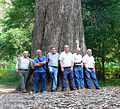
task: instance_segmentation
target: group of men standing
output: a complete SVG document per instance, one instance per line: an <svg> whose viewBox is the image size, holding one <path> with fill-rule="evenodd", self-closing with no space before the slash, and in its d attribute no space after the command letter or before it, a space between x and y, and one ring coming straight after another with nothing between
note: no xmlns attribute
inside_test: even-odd
<svg viewBox="0 0 120 109"><path fill-rule="evenodd" d="M93 81L96 88L97 89L99 89L100 88L98 83L97 80L95 72L95 63L94 58L92 55L92 50L90 49L87 50L87 54L83 57L82 56L80 53L80 48L76 48L75 52L73 55L70 51L69 53L69 46L67 45L64 46L64 50L62 53L58 54L55 47L51 47L51 52L47 54L47 59L46 57L42 55L42 51L41 50L37 50L37 57L34 58L34 65L35 69L34 76L34 80L33 93L37 93L38 92L39 82L40 78L42 78L42 87L41 91L44 92L46 92L46 63L48 66L48 68L50 76L53 82L52 87L52 91L56 91L57 89L57 79L59 63L60 63L60 66L62 74L62 90L65 91L67 90L67 85L66 80L67 82L67 77L69 77L69 80L70 90L75 90L75 84L78 90L83 89L84 89L84 77L85 76L86 83L88 88L90 89L92 88L90 80L90 76L91 77ZM25 87L28 74L28 70L30 63L30 59L26 56L28 56L28 52L26 51L23 52L23 57L22 57L17 61L16 68L16 72L19 72L18 75L22 92L27 92L26 88ZM84 76L83 74L83 67L85 67L85 74ZM75 79L75 82L74 81Z"/></svg>

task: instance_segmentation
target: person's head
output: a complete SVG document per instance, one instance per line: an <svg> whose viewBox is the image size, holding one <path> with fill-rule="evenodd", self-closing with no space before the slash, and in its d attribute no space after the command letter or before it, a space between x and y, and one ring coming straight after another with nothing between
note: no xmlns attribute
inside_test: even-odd
<svg viewBox="0 0 120 109"><path fill-rule="evenodd" d="M26 58L28 55L28 51L24 51L23 54L24 57Z"/></svg>
<svg viewBox="0 0 120 109"><path fill-rule="evenodd" d="M76 48L75 52L78 54L81 52L79 47L77 48Z"/></svg>
<svg viewBox="0 0 120 109"><path fill-rule="evenodd" d="M55 47L51 47L51 53L54 54L56 53L56 48Z"/></svg>
<svg viewBox="0 0 120 109"><path fill-rule="evenodd" d="M41 57L42 53L42 52L39 48L36 52L37 56L40 57Z"/></svg>
<svg viewBox="0 0 120 109"><path fill-rule="evenodd" d="M66 53L69 52L69 47L70 46L66 45L64 46L64 50Z"/></svg>
<svg viewBox="0 0 120 109"><path fill-rule="evenodd" d="M92 55L92 51L93 50L89 49L88 48L87 53L90 57Z"/></svg>

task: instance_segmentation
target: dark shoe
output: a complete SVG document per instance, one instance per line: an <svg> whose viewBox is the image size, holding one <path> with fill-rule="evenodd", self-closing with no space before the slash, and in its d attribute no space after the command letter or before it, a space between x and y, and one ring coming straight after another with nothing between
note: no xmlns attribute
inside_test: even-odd
<svg viewBox="0 0 120 109"><path fill-rule="evenodd" d="M100 88L95 88L98 90L100 90Z"/></svg>
<svg viewBox="0 0 120 109"><path fill-rule="evenodd" d="M71 88L70 91L75 91L75 88Z"/></svg>
<svg viewBox="0 0 120 109"><path fill-rule="evenodd" d="M56 92L56 90L52 90L52 92Z"/></svg>

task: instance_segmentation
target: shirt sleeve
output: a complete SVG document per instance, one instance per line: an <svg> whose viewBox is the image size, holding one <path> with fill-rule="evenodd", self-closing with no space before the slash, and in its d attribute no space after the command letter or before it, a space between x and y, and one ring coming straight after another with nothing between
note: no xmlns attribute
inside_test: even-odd
<svg viewBox="0 0 120 109"><path fill-rule="evenodd" d="M16 71L18 68L18 62L17 60L16 67Z"/></svg>
<svg viewBox="0 0 120 109"><path fill-rule="evenodd" d="M47 62L47 60L45 56L44 57L44 61Z"/></svg>
<svg viewBox="0 0 120 109"><path fill-rule="evenodd" d="M34 62L35 65L36 63L37 65L38 61L35 57Z"/></svg>
<svg viewBox="0 0 120 109"><path fill-rule="evenodd" d="M71 61L74 62L74 57L72 53L71 56Z"/></svg>
<svg viewBox="0 0 120 109"><path fill-rule="evenodd" d="M58 60L60 56L60 55L58 52Z"/></svg>
<svg viewBox="0 0 120 109"><path fill-rule="evenodd" d="M93 64L95 64L95 61L93 56Z"/></svg>
<svg viewBox="0 0 120 109"><path fill-rule="evenodd" d="M85 62L86 64L86 57L84 56L82 60L84 64Z"/></svg>
<svg viewBox="0 0 120 109"><path fill-rule="evenodd" d="M73 60L75 63L75 54L73 54Z"/></svg>
<svg viewBox="0 0 120 109"><path fill-rule="evenodd" d="M61 62L62 58L62 54L59 55L59 59Z"/></svg>
<svg viewBox="0 0 120 109"><path fill-rule="evenodd" d="M47 54L47 63L49 59L49 54Z"/></svg>

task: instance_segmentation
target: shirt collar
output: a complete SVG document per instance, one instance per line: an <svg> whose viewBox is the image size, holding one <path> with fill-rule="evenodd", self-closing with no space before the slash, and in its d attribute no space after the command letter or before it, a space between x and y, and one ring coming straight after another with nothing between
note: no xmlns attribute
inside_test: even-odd
<svg viewBox="0 0 120 109"><path fill-rule="evenodd" d="M88 56L90 55L87 54L88 57L92 57L92 55Z"/></svg>
<svg viewBox="0 0 120 109"><path fill-rule="evenodd" d="M36 56L38 57L36 58L41 58L42 56L41 54L41 57Z"/></svg>
<svg viewBox="0 0 120 109"><path fill-rule="evenodd" d="M57 52L53 54L52 52L50 53L53 55L55 55Z"/></svg>
<svg viewBox="0 0 120 109"><path fill-rule="evenodd" d="M68 55L70 53L69 51L68 54L64 51L64 53Z"/></svg>
<svg viewBox="0 0 120 109"><path fill-rule="evenodd" d="M21 56L25 59L27 59L27 56L26 58L23 56Z"/></svg>
<svg viewBox="0 0 120 109"><path fill-rule="evenodd" d="M80 53L78 54L75 52L77 56L78 55L80 55Z"/></svg>

